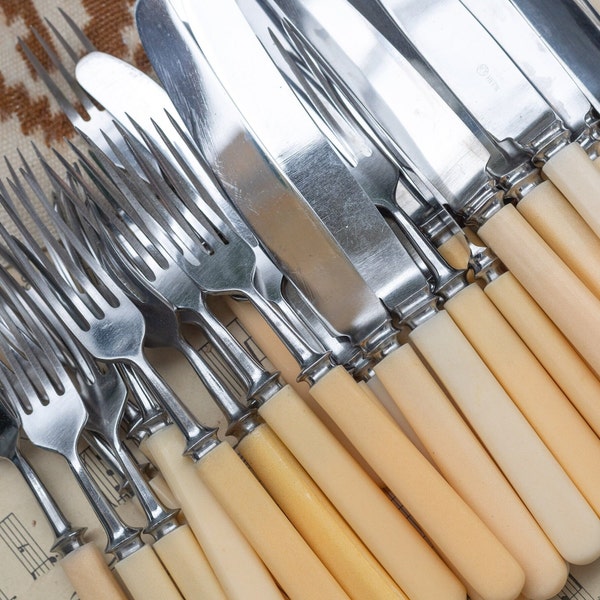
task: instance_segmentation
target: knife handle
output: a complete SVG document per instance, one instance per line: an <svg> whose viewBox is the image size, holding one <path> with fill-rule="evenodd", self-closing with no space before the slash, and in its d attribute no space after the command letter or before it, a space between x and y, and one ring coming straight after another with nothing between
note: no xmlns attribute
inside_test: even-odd
<svg viewBox="0 0 600 600"><path fill-rule="evenodd" d="M596 373L600 373L600 346L597 342L600 337L600 301L560 259L518 212L513 205L506 205L477 230L479 235L494 252L569 340Z"/></svg>
<svg viewBox="0 0 600 600"><path fill-rule="evenodd" d="M372 407L356 383L342 367L337 367L314 384L311 391L316 399L335 420L365 458L374 468L438 550L466 585L490 599L513 598L521 591L524 581L524 573L513 557L471 509L392 421L379 410Z"/></svg>
<svg viewBox="0 0 600 600"><path fill-rule="evenodd" d="M103 555L96 545L90 542L68 553L60 562L62 568L78 596L82 600L127 600L127 596L119 584L106 563Z"/></svg>
<svg viewBox="0 0 600 600"><path fill-rule="evenodd" d="M290 452L267 424L263 423L243 438L237 446L238 450L270 494L314 551L351 598L358 600L367 598L409 600L385 571Z"/></svg>
<svg viewBox="0 0 600 600"><path fill-rule="evenodd" d="M115 571L133 600L183 600L179 591L151 546L146 545L115 564Z"/></svg>
<svg viewBox="0 0 600 600"><path fill-rule="evenodd" d="M196 600L200 597L204 600L227 600L226 596L213 571L205 555L188 525L181 525L158 540L153 544L153 548L183 596L187 600Z"/></svg>
<svg viewBox="0 0 600 600"><path fill-rule="evenodd" d="M259 413L296 458L377 559L406 594L413 600L465 600L466 593L464 587L406 518L346 451L340 443L290 386L286 386L259 408ZM390 425L394 425L387 416L380 414ZM364 395L364 402L370 402Z"/></svg>
<svg viewBox="0 0 600 600"><path fill-rule="evenodd" d="M600 174L592 161L583 148L578 143L574 142L562 149L549 159L542 168L543 172L563 194L579 213L595 233L600 237Z"/></svg>
<svg viewBox="0 0 600 600"><path fill-rule="evenodd" d="M478 285L472 284L446 302L445 308L487 366L552 453L598 515L600 515L600 479L595 476L600 462L600 440L525 344Z"/></svg>
<svg viewBox="0 0 600 600"><path fill-rule="evenodd" d="M565 263L587 286L596 296L600 298L600 239L556 187L550 181L544 181L538 185L516 204L518 211Z"/></svg>
<svg viewBox="0 0 600 600"><path fill-rule="evenodd" d="M255 549L290 600L304 600L308 598L316 600L349 600L347 595L293 526L278 506L227 442L223 442L196 462L196 471L211 490Z"/></svg>
<svg viewBox="0 0 600 600"><path fill-rule="evenodd" d="M509 271L485 286L484 291L510 324L531 350L600 438L600 412L597 399L600 398L600 382L561 332Z"/></svg>
<svg viewBox="0 0 600 600"><path fill-rule="evenodd" d="M537 521L566 561L576 564L587 564L600 556L600 520L582 495L456 325L445 311L441 311L410 333L409 338L455 402L465 418Z"/></svg>
<svg viewBox="0 0 600 600"><path fill-rule="evenodd" d="M171 425L156 432L142 442L141 449L148 452L152 460L162 473L177 500L177 505L181 507L195 536L206 555L220 583L228 598L234 600L284 600L282 595L266 568L246 539L204 483L199 478L192 460L183 455L186 440L176 426Z"/></svg>
<svg viewBox="0 0 600 600"><path fill-rule="evenodd" d="M378 377L386 387L426 448L434 463L444 477L478 515L515 558L525 573L524 593L528 598L541 600L552 597L561 590L568 576L568 567L472 431L409 344L405 344L382 360L374 369Z"/></svg>

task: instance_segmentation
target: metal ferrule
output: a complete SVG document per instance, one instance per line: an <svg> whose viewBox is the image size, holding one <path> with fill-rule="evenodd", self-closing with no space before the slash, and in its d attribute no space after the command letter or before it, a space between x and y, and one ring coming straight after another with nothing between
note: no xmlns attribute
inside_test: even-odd
<svg viewBox="0 0 600 600"><path fill-rule="evenodd" d="M528 161L521 164L510 172L502 177L499 184L506 190L505 195L506 199L518 201L521 199L535 187L543 181L540 170Z"/></svg>
<svg viewBox="0 0 600 600"><path fill-rule="evenodd" d="M59 538L58 537L51 548L51 552L59 554L61 558L83 546L85 544L84 535L87 528L77 528L79 529L70 530Z"/></svg>
<svg viewBox="0 0 600 600"><path fill-rule="evenodd" d="M576 140L586 151L592 160L594 160L600 156L600 117L595 109L591 109L586 116L585 122L587 126L582 133L578 136Z"/></svg>
<svg viewBox="0 0 600 600"><path fill-rule="evenodd" d="M234 437L239 441L240 441L260 425L264 423L263 419L260 416L255 409L248 409L238 417L239 418L228 423L226 434Z"/></svg>
<svg viewBox="0 0 600 600"><path fill-rule="evenodd" d="M136 535L124 540L123 542L110 548L109 552L113 554L118 561L120 561L126 558L142 548L145 544L137 533Z"/></svg>
<svg viewBox="0 0 600 600"><path fill-rule="evenodd" d="M466 204L461 209L461 215L466 225L471 226L476 230L494 214L504 206L504 192L496 187L490 182L488 182L474 194Z"/></svg>
<svg viewBox="0 0 600 600"><path fill-rule="evenodd" d="M177 516L180 511L177 509L173 510L169 510L165 517L165 519L159 522L155 520L151 525L144 528L144 533L150 535L155 542L164 537L179 527L179 524L177 520Z"/></svg>
<svg viewBox="0 0 600 600"><path fill-rule="evenodd" d="M365 357L367 357L371 364L380 360L385 356L400 346L399 335L399 331L389 321L384 323L367 338L362 342L361 346Z"/></svg>
<svg viewBox="0 0 600 600"><path fill-rule="evenodd" d="M572 133L564 127L561 122L556 121L541 134L530 142L529 149L534 153L532 157L531 162L537 167L541 167L553 156L571 142Z"/></svg>
<svg viewBox="0 0 600 600"><path fill-rule="evenodd" d="M211 451L218 446L222 442L216 437L215 430L210 435L195 443L192 447L186 448L185 454L191 456L194 461L199 461Z"/></svg>
<svg viewBox="0 0 600 600"><path fill-rule="evenodd" d="M315 361L309 366L304 368L297 377L297 381L300 382L304 381L310 386L317 382L320 378L327 374L335 365L332 360L332 356L331 352L327 352L319 357L319 359Z"/></svg>

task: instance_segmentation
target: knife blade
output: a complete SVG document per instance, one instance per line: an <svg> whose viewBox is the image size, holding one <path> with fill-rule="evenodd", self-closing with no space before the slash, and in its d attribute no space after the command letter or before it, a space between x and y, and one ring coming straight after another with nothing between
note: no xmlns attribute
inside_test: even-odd
<svg viewBox="0 0 600 600"><path fill-rule="evenodd" d="M189 80L189 94L198 96L191 101L183 94L171 96L180 113L192 127L191 133L214 165L221 165L221 177L223 181L229 180L228 195L250 225L274 255L282 268L337 331L359 341L387 321L388 316L375 294L366 284L334 239L308 204L301 202L298 192L279 171L240 118L239 113L200 53L187 29L180 27L176 38L174 33L160 30L161 38L146 44L148 53L167 90L179 85L180 61L175 53L164 47L171 42L183 56L189 56L192 64L198 62L203 68L182 77ZM352 303L340 302L339 289L351 290ZM172 62L166 67L161 66L160 60ZM246 183L240 186L236 181L241 177ZM140 34L145 36L146 30L140 26ZM250 185L253 193L247 193ZM210 107L209 111L198 108Z"/></svg>
<svg viewBox="0 0 600 600"><path fill-rule="evenodd" d="M202 7L196 3L186 3L185 8L186 23L197 39L202 38L202 50L229 95L248 123L254 136L261 141L281 170L332 233L358 271L387 306L403 319L425 302L428 291L424 278L408 253L341 161L283 80L234 4L227 8L221 2ZM304 176L307 170L323 174L323 179ZM207 23L227 23L226 28L208 27ZM238 40L234 46L229 42L232 37ZM394 270L386 269L386 265L394 265Z"/></svg>

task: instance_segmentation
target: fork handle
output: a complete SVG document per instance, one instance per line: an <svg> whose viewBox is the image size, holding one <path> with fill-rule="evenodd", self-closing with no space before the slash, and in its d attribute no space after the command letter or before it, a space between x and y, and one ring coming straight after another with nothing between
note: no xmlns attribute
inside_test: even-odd
<svg viewBox="0 0 600 600"><path fill-rule="evenodd" d="M311 392L317 401L334 419L383 480L466 585L488 598L510 600L519 593L524 583L524 573L513 557L474 512L409 440L403 432L380 410L374 407L351 376L341 367L336 367L312 386Z"/></svg>
<svg viewBox="0 0 600 600"><path fill-rule="evenodd" d="M600 440L543 367L477 284L471 284L445 303L445 308L480 356L595 511L600 516L600 480L595 476L600 460Z"/></svg>
<svg viewBox="0 0 600 600"><path fill-rule="evenodd" d="M539 526L465 421L410 345L405 343L401 348L387 356L374 367L375 372L425 446L434 463L448 482L474 510L517 560L526 574L524 592L531 599L551 598L561 590L568 576L568 566Z"/></svg>
<svg viewBox="0 0 600 600"><path fill-rule="evenodd" d="M510 272L507 272L485 286L484 291L552 377L558 384L600 438L600 415L597 398L600 398L600 382L566 338Z"/></svg>
<svg viewBox="0 0 600 600"><path fill-rule="evenodd" d="M188 525L184 524L162 537L153 544L153 548L179 589L185 600L196 600L200 597L204 600L226 600L226 596L207 559Z"/></svg>
<svg viewBox="0 0 600 600"><path fill-rule="evenodd" d="M600 301L562 261L523 218L513 205L506 205L479 228L478 234L495 253L563 333L597 374L600 374L600 346L597 342L600 337Z"/></svg>
<svg viewBox="0 0 600 600"><path fill-rule="evenodd" d="M196 470L243 532L274 576L290 600L319 599L325 600L348 599L347 595L300 535L274 501L227 442L223 442L196 463Z"/></svg>
<svg viewBox="0 0 600 600"><path fill-rule="evenodd" d="M133 600L183 600L182 596L152 547L147 544L115 564L115 571Z"/></svg>
<svg viewBox="0 0 600 600"><path fill-rule="evenodd" d="M559 464L447 313L442 310L410 333L411 341L444 386L486 448L565 560L575 564L587 564L600 556L600 520Z"/></svg>
<svg viewBox="0 0 600 600"><path fill-rule="evenodd" d="M542 169L544 173L563 194L575 208L596 234L600 238L600 173L583 148L578 143L572 142L549 159Z"/></svg>
<svg viewBox="0 0 600 600"><path fill-rule="evenodd" d="M259 413L288 448L374 555L407 595L413 600L464 600L466 595L464 587L417 531L352 457L330 431L300 397L288 384L259 408ZM391 419L381 411L381 416L391 423ZM370 402L365 395L365 402Z"/></svg>
<svg viewBox="0 0 600 600"><path fill-rule="evenodd" d="M185 438L176 426L170 425L158 431L144 440L141 446L142 451L146 452L163 475L188 521L191 529L205 553L223 589L230 600L284 600L271 576L264 565L241 532L197 474L193 461L183 454L185 447Z"/></svg>
<svg viewBox="0 0 600 600"><path fill-rule="evenodd" d="M558 189L549 181L544 181L529 192L516 205L519 212L574 273L579 277L596 296L600 298L600 239Z"/></svg>
<svg viewBox="0 0 600 600"><path fill-rule="evenodd" d="M237 449L265 487L324 564L340 583L350 597L356 600L368 598L408 600L407 596L402 592L369 551L290 452L269 427L264 422L248 434L239 442Z"/></svg>
<svg viewBox="0 0 600 600"><path fill-rule="evenodd" d="M62 568L66 574L74 589L81 600L127 600L127 596L108 567L103 555L96 545L90 542L67 554L60 562Z"/></svg>

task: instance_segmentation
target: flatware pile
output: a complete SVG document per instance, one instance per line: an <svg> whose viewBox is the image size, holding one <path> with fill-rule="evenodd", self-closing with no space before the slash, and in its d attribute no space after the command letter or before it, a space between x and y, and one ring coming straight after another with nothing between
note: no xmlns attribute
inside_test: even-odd
<svg viewBox="0 0 600 600"><path fill-rule="evenodd" d="M137 30L159 82L116 58L97 51L66 13L62 15L85 49L82 57L51 24L70 66L34 31L45 57L20 42L23 52L79 134L68 155L35 149L36 160L12 165L0 185L0 203L11 223L0 225L0 342L0 434L2 455L17 465L48 516L66 572L81 600L103 598L267 599L550 600L564 587L571 565L590 565L600 557L600 181L598 154L600 95L600 17L590 2L576 1L362 0L137 0ZM106 533L105 556L69 523L19 450L17 431L35 445L64 456ZM148 356L148 347L175 348L227 422L221 429L203 422L166 382ZM137 498L147 524L141 528L126 524L98 489L78 454L84 439L103 455ZM227 329L221 317L224 305L244 325L275 368L267 367ZM190 327L202 331L228 372L218 372L189 340ZM160 474L151 486L138 456Z"/></svg>

